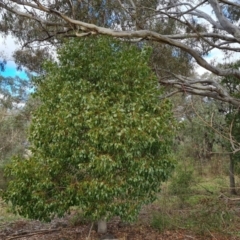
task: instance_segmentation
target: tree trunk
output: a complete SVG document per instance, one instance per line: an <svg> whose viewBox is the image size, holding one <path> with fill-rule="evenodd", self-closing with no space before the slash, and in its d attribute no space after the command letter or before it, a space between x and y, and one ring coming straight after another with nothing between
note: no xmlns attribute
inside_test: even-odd
<svg viewBox="0 0 240 240"><path fill-rule="evenodd" d="M230 159L229 170L230 186L230 193L234 195L238 195L237 194L235 186L235 182L234 169L234 158L233 154L230 154Z"/></svg>
<svg viewBox="0 0 240 240"><path fill-rule="evenodd" d="M106 233L107 231L107 223L105 218L101 218L98 222L98 231L96 232L101 233Z"/></svg>

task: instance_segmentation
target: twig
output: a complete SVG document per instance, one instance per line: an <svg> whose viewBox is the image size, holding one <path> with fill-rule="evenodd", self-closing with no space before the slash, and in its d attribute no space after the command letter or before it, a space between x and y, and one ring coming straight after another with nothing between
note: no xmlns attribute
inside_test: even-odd
<svg viewBox="0 0 240 240"><path fill-rule="evenodd" d="M221 216L220 214L221 218L221 219L223 223L225 227L226 225L226 224L224 220L223 215L226 213L222 211Z"/></svg>
<svg viewBox="0 0 240 240"><path fill-rule="evenodd" d="M207 229L210 234L213 238L214 239L216 239L217 240L215 236L211 233L209 229Z"/></svg>
<svg viewBox="0 0 240 240"><path fill-rule="evenodd" d="M160 97L160 99L163 99L171 97L171 96L181 92L180 90L175 90L177 91L174 91L166 95Z"/></svg>
<svg viewBox="0 0 240 240"><path fill-rule="evenodd" d="M240 198L230 198L225 195L222 193L221 193L219 197L220 198L225 198L226 200L233 201L240 201Z"/></svg>
<svg viewBox="0 0 240 240"><path fill-rule="evenodd" d="M10 240L19 238L31 236L39 234L45 234L53 232L60 231L60 229L48 229L44 230L40 230L32 232L28 233L30 232L24 232L16 234L14 234L6 239L6 240Z"/></svg>
<svg viewBox="0 0 240 240"><path fill-rule="evenodd" d="M206 126L210 127L210 128L222 137L227 140L230 141L231 145L237 144L239 148L239 144L240 145L236 140L232 139L231 129L232 127L232 122L231 125L230 129L229 138L228 136L223 134L218 130L215 128L211 126L211 124L201 117L200 114L199 114L194 106L193 102L191 100L191 106L195 113L198 117L205 125ZM234 147L232 152L230 153L238 153L236 152L240 151L240 148L237 149Z"/></svg>
<svg viewBox="0 0 240 240"><path fill-rule="evenodd" d="M88 235L86 239L87 240L89 240L90 234L91 236L91 231L93 227L94 223L92 222Z"/></svg>

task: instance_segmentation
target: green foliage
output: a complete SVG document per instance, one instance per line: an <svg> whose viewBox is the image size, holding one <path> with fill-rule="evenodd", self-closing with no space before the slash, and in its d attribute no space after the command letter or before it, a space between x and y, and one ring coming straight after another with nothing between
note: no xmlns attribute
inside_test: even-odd
<svg viewBox="0 0 240 240"><path fill-rule="evenodd" d="M194 181L193 170L189 169L178 168L178 169L176 172L176 174L172 179L170 186L170 192L175 195L179 195L188 194L190 190L190 187L193 185Z"/></svg>
<svg viewBox="0 0 240 240"><path fill-rule="evenodd" d="M163 213L157 213L153 214L151 221L151 226L156 229L160 231L161 232L165 231L166 230L174 229L174 224L171 218L167 215Z"/></svg>
<svg viewBox="0 0 240 240"><path fill-rule="evenodd" d="M3 170L6 163L10 161L11 157L16 154L23 155L25 150L25 144L27 139L26 132L26 128L28 124L29 110L25 107L28 95L29 87L29 81L16 77L6 77L0 76L0 189L4 189L6 186L6 178L4 177Z"/></svg>
<svg viewBox="0 0 240 240"><path fill-rule="evenodd" d="M234 238L239 231L238 227L240 219L238 213L238 205L237 201L229 201L223 190L228 184L227 178L222 179L214 177L208 178L204 177L198 179L198 183L188 187L186 185L188 192L188 199L184 199L186 204L182 205L181 193L177 194L172 191L171 187L173 179L170 179L170 184L165 184L157 202L154 205L151 222L150 221L151 226L162 232L168 230L175 230L184 229L202 235L200 236L206 235L207 240L207 235L211 235L211 232L218 240L217 233L226 234L232 234ZM196 178L196 172L193 172L191 177ZM220 194L224 194L222 197L219 197ZM225 237L230 240L230 235L229 238Z"/></svg>
<svg viewBox="0 0 240 240"><path fill-rule="evenodd" d="M91 37L86 40L70 40L59 50L59 62L46 62L45 67L45 77L36 78L36 95L42 103L33 116L29 137L32 154L28 160L16 157L6 171L7 175L14 179L9 184L8 189L4 194L4 199L11 202L15 211L26 217L44 220L49 220L55 215L62 216L72 206L80 206L86 218L97 219L104 217L109 218L116 215L129 222L135 218L141 206L156 199L156 193L160 191L161 182L166 181L172 170L174 165L171 152L172 141L176 124L172 115L170 103L166 100L160 102L158 97L161 93L156 79L148 65L150 49L146 48L139 49L126 43L114 42L106 38Z"/></svg>
<svg viewBox="0 0 240 240"><path fill-rule="evenodd" d="M10 212L9 205L7 204L0 198L0 230L2 230L6 224L7 223L13 222L15 221L22 220L22 218L18 215L16 215Z"/></svg>
<svg viewBox="0 0 240 240"><path fill-rule="evenodd" d="M226 118L226 122L229 126L231 137L233 139L231 143L230 144L230 140L227 145L228 151L232 151L234 150L233 145L234 140L237 149L240 141L240 115L239 110L236 106L229 105L227 111ZM233 76L226 76L221 79L221 82L231 95L237 98L239 98L240 97L239 90L239 79ZM231 160L233 167L232 171L234 171L234 164L239 161L240 157L240 152L235 153L231 155ZM238 61L228 64L227 64L223 67L227 68L231 67L234 69L239 69L240 63L239 59Z"/></svg>
<svg viewBox="0 0 240 240"><path fill-rule="evenodd" d="M0 189L2 189L6 188L6 179L4 176L3 171L5 164L9 162L11 157L15 154L23 155L24 153L25 148L24 143L26 140L26 128L27 122L24 115L23 116L23 111L18 111L14 112L8 109L5 109L0 107Z"/></svg>
<svg viewBox="0 0 240 240"><path fill-rule="evenodd" d="M175 224L181 225L183 227L187 229L195 232L202 235L207 235L211 232L216 232L229 233L230 229L236 231L236 227L239 223L239 218L234 212L231 206L227 204L223 199L219 199L219 196L215 194L210 196L204 196L204 195L200 197L198 202L193 206L193 209L184 215L180 217L178 215L178 219L179 220L175 219ZM197 195L193 197L196 198Z"/></svg>
<svg viewBox="0 0 240 240"><path fill-rule="evenodd" d="M213 155L214 156L213 152L220 152L225 144L229 134L229 130L226 125L225 114L222 113L224 105L210 99L203 98L198 96L191 96L191 98L186 99L182 100L176 99L178 100L177 105L181 101L184 108L182 111L182 116L184 119L182 123L182 127L178 133L178 144L176 152L177 158L186 159L184 160L191 159L197 163L202 169L202 164L212 160ZM203 169L200 171L203 172Z"/></svg>
<svg viewBox="0 0 240 240"><path fill-rule="evenodd" d="M17 107L13 104L19 103L23 101L26 101L28 95L29 81L25 79L22 79L16 76L17 77L4 77L0 75L0 97L1 95L0 102L0 106L1 108L10 109L16 108Z"/></svg>
<svg viewBox="0 0 240 240"><path fill-rule="evenodd" d="M70 220L70 225L72 226L76 226L81 224L85 224L90 222L90 220L88 221L85 217L84 219L83 214L76 213Z"/></svg>
<svg viewBox="0 0 240 240"><path fill-rule="evenodd" d="M169 186L169 190L171 194L177 196L180 200L180 206L181 208L185 205L187 200L188 200L192 193L192 189L191 188L195 183L196 182L193 170L189 165L187 168L187 169L181 166L181 165L176 168L176 170L175 174L172 178Z"/></svg>

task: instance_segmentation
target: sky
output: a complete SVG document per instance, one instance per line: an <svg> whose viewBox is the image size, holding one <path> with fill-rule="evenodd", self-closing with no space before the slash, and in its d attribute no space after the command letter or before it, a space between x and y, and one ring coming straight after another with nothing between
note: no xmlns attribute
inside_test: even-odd
<svg viewBox="0 0 240 240"><path fill-rule="evenodd" d="M211 53L207 56L203 58L209 63L213 62L216 63L224 63L226 64L231 63L240 59L240 53L234 53L234 55L230 56L226 59L225 58L224 53L217 49L215 49L211 51ZM196 72L200 75L204 74L202 73L210 72L198 65L196 67Z"/></svg>
<svg viewBox="0 0 240 240"><path fill-rule="evenodd" d="M7 60L7 64L6 69L4 72L0 72L0 75L13 77L17 75L17 76L25 78L28 76L22 71L18 71L16 70L16 66L11 56L13 52L16 48L20 46L14 39L13 37L9 36L5 38L3 38L0 34L0 60L2 55ZM227 61L226 61L222 52L216 49L214 49L209 55L205 57L205 60L210 63L210 62L221 63L229 63L237 60L240 59L240 53L234 55L227 59ZM201 67L196 64L196 72L200 75L201 75L206 72L208 72L207 70ZM211 14L211 8L208 6L201 10L205 11L207 13Z"/></svg>
<svg viewBox="0 0 240 240"><path fill-rule="evenodd" d="M4 72L0 72L0 76L1 75L5 77L9 76L12 77L17 76L25 78L27 77L26 73L23 72L25 71L17 71L16 66L16 65L11 57L15 49L19 47L19 44L15 41L14 41L13 37L9 36L5 38L4 38L0 36L0 57L3 56L7 61L6 69ZM214 61L223 62L223 57L224 59L223 53L218 50L213 50L210 55L204 58L209 62ZM198 74L202 74L208 70L198 66L196 68ZM237 58L235 56L230 59L232 61Z"/></svg>
<svg viewBox="0 0 240 240"><path fill-rule="evenodd" d="M28 78L26 73L23 71L18 71L17 68L16 64L12 61L8 61L6 65L6 67L4 71L0 72L0 76L7 77L13 77L17 76L21 78L26 79Z"/></svg>
<svg viewBox="0 0 240 240"><path fill-rule="evenodd" d="M6 38L4 38L0 36L0 58L2 54L7 61L6 69L4 72L0 72L0 76L1 75L5 77L13 77L18 76L22 78L27 78L26 72L22 71L17 71L16 66L16 65L12 59L11 55L12 57L13 51L20 46L16 43L10 35ZM212 61L224 63L224 56L222 52L216 49L215 49L206 57L205 58L208 62L212 62ZM207 70L197 65L196 66L196 72L200 75L206 72L208 72ZM240 54L236 54L229 58L227 62L231 62L240 58Z"/></svg>
<svg viewBox="0 0 240 240"><path fill-rule="evenodd" d="M0 72L0 76L9 77L13 77L17 76L21 78L27 78L27 76L25 72L23 71L19 71L18 72L17 67L12 58L13 51L19 46L16 41L14 41L13 37L9 36L5 38L1 36L0 37L0 57L3 56L3 58L7 60L6 69L2 72Z"/></svg>
<svg viewBox="0 0 240 240"><path fill-rule="evenodd" d="M1 56L3 53L4 57L5 57L9 58L6 60L11 60L11 56L14 50L15 49L20 46L14 39L11 35L10 35L6 37L4 37L0 35L0 52Z"/></svg>

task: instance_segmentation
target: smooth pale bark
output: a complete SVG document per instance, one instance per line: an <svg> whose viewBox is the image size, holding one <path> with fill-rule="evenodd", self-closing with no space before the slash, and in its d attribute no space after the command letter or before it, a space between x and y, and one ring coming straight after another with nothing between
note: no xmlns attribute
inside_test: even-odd
<svg viewBox="0 0 240 240"><path fill-rule="evenodd" d="M101 218L98 222L98 227L97 232L100 233L106 233L107 231L107 222L105 218Z"/></svg>
<svg viewBox="0 0 240 240"><path fill-rule="evenodd" d="M39 40L38 35L35 40L28 41L24 44L34 44L34 42L43 42L58 36L58 35L67 37L71 36L82 37L90 35L106 35L122 39L130 40L135 42L145 40L175 47L180 49L192 56L198 65L218 76L233 76L240 79L240 69L230 68L227 69L217 65L213 62L206 61L203 54L215 49L225 52L232 53L240 52L240 31L238 23L228 18L223 14L222 3L236 8L237 12L240 6L236 1L223 0L193 1L160 1L158 7L151 8L143 1L141 6L137 0L125 1L114 0L110 2L116 7L113 9L123 17L128 17L122 21L127 22L131 25L126 31L126 26L117 23L111 27L107 27L99 22L98 24L94 24L90 21L81 21L75 17L74 10L74 5L77 1L67 1L71 14L67 11L54 9L52 3L59 1L41 1L37 0L31 1L2 0L0 3L0 10L7 12L22 18L39 23L43 26L45 34L48 33L45 38ZM164 85L169 85L181 92L190 94L210 97L221 101L230 103L238 107L240 106L240 100L230 96L228 92L220 85L218 80L209 79L208 82L197 79L195 76L191 79L186 76L173 75L170 71L168 79L163 79L159 77L159 82ZM158 22L160 18L165 19L170 19L182 25L182 31L184 25L190 28L190 32L175 33L167 35L160 31L156 31L148 23ZM196 26L196 21L190 22L195 18L203 20L204 24L208 25L208 29L214 29L217 31L198 30ZM207 4L211 9L210 13L202 10L202 6ZM142 22L142 17L146 24L142 28L138 29L137 22ZM48 30L48 28L53 26L60 29L56 33ZM147 13L140 16L136 14L143 9ZM188 39L194 39L195 43L189 43ZM57 20L52 21L50 16ZM177 91L174 91L171 95Z"/></svg>

